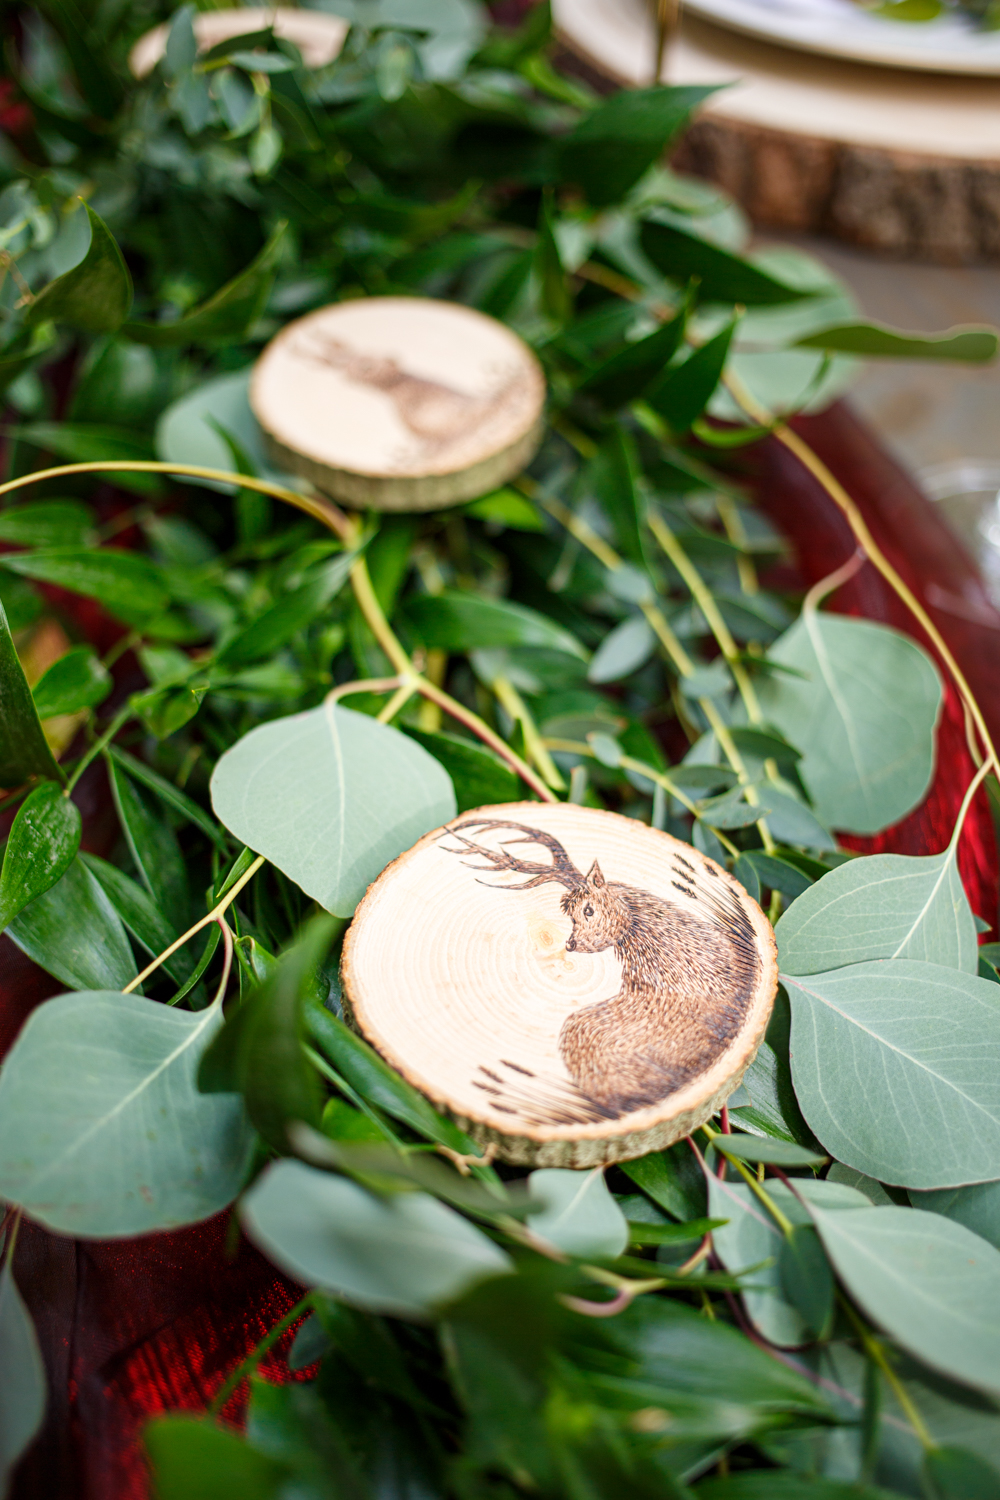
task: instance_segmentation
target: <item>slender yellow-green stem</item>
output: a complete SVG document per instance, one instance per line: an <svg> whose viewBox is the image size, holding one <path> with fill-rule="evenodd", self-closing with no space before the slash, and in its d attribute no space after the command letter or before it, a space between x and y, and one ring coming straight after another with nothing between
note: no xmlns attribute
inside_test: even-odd
<svg viewBox="0 0 1000 1500"><path fill-rule="evenodd" d="M925 1450L932 1450L938 1446L931 1435L913 1401L892 1365L881 1342L872 1332L860 1317L847 1297L838 1293L841 1306L855 1330L866 1353L876 1364L889 1384L908 1422Z"/></svg>
<svg viewBox="0 0 1000 1500"><path fill-rule="evenodd" d="M264 856L257 856L237 882L227 891L214 908L177 939L151 962L130 984L124 987L124 994L132 991L203 928L219 920L241 891L253 877L265 862Z"/></svg>
<svg viewBox="0 0 1000 1500"><path fill-rule="evenodd" d="M735 1167L744 1180L774 1219L786 1236L791 1234L793 1226L787 1217L776 1204L757 1177L750 1173L743 1163L736 1158L727 1158L730 1164ZM720 1133L713 1130L704 1124L702 1128L713 1142Z"/></svg>
<svg viewBox="0 0 1000 1500"><path fill-rule="evenodd" d="M565 790L566 783L552 759L528 709L520 695L508 678L500 675L493 679L491 686L497 700L511 718L521 726L526 752L548 785L556 790Z"/></svg>
<svg viewBox="0 0 1000 1500"><path fill-rule="evenodd" d="M286 1330L312 1307L316 1293L311 1290L271 1329L265 1337L237 1367L225 1381L209 1405L207 1414L217 1417L240 1383L252 1373L266 1353L275 1345Z"/></svg>

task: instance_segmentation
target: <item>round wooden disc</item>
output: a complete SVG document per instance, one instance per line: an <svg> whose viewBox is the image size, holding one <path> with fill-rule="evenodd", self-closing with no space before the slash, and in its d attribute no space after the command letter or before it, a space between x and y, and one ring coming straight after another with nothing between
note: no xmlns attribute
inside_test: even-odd
<svg viewBox="0 0 1000 1500"><path fill-rule="evenodd" d="M528 802L480 808L429 834L382 873L360 905L344 945L342 975L345 1010L358 1029L400 1073L503 1160L526 1164L587 1167L639 1156L686 1135L720 1107L740 1081L764 1034L778 981L773 931L759 907L730 875L690 846L626 817L571 805Z"/></svg>
<svg viewBox="0 0 1000 1500"><path fill-rule="evenodd" d="M664 61L664 83L725 85L702 106L674 156L676 167L713 180L739 200L756 223L795 230L822 231L873 249L945 263L1000 259L1000 79L939 74L853 62L779 46L685 15ZM560 39L582 66L607 86L648 87L655 65L655 29L648 0L554 0L553 11Z"/></svg>
<svg viewBox="0 0 1000 1500"><path fill-rule="evenodd" d="M471 308L428 298L374 297L337 303L291 323L268 345L255 368L250 387L250 403L277 462L349 504L387 510L424 510L475 498L521 471L536 451L543 429L545 382L539 362L520 338L499 322Z"/></svg>
<svg viewBox="0 0 1000 1500"><path fill-rule="evenodd" d="M321 12L282 7L248 7L198 12L192 21L199 52L204 52L228 39L273 27L275 34L291 42L299 49L306 67L313 69L328 65L339 55L349 28L348 21ZM169 22L152 29L135 44L128 58L132 75L139 79L149 74L163 56L169 32Z"/></svg>

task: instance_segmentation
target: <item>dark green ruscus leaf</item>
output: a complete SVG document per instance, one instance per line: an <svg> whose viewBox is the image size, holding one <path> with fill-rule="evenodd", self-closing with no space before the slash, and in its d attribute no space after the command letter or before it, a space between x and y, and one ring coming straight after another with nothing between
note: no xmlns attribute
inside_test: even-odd
<svg viewBox="0 0 1000 1500"><path fill-rule="evenodd" d="M79 810L56 782L47 781L33 790L19 808L10 831L0 873L0 932L28 904L55 884L62 876L75 856L80 841L81 821Z"/></svg>
<svg viewBox="0 0 1000 1500"><path fill-rule="evenodd" d="M60 778L61 774L43 733L33 699L16 651L4 608L0 603L0 787L15 788L34 776Z"/></svg>
<svg viewBox="0 0 1000 1500"><path fill-rule="evenodd" d="M64 322L90 333L114 332L126 318L132 302L132 284L130 274L117 244L104 222L88 205L84 205L91 231L90 244L85 256L79 263L43 288L25 311L25 323L32 328L48 321Z"/></svg>

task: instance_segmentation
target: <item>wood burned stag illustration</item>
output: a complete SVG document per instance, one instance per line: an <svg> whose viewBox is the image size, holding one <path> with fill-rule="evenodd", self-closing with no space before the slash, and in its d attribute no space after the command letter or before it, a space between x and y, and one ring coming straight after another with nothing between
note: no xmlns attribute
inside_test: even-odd
<svg viewBox="0 0 1000 1500"><path fill-rule="evenodd" d="M595 954L612 948L622 964L621 988L614 997L582 1008L563 1021L558 1048L572 1083L544 1078L510 1060L481 1070L477 1085L490 1095L494 1108L538 1124L567 1124L612 1119L661 1101L712 1065L737 1035L749 1009L761 973L751 918L720 872L710 863L671 854L671 885L696 902L704 915L635 887L607 879L596 859L586 874L577 868L558 839L541 829L499 819L471 819L447 830L462 846L446 852L484 857L487 864L468 864L474 869L528 876L522 883L495 886L504 890L526 890L551 881L565 886L560 908L573 921L566 952ZM473 841L463 830L510 829L522 835L495 849ZM531 861L507 852L515 844L536 844L550 852L551 860Z"/></svg>

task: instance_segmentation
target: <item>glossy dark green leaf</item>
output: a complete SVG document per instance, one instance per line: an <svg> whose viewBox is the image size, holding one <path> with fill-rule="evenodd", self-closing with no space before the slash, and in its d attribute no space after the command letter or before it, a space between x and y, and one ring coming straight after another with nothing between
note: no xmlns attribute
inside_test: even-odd
<svg viewBox="0 0 1000 1500"><path fill-rule="evenodd" d="M475 1145L455 1124L439 1114L427 1100L384 1062L369 1044L351 1030L314 995L308 994L305 999L305 1025L313 1045L327 1057L337 1071L358 1094L394 1118L400 1120L425 1139L442 1144L463 1154L477 1152Z"/></svg>
<svg viewBox="0 0 1000 1500"><path fill-rule="evenodd" d="M76 81L89 109L102 120L112 120L121 102L123 91L122 82L106 55L106 48L96 27L92 27L93 7L77 0L44 0L43 10L58 32L69 56Z"/></svg>
<svg viewBox="0 0 1000 1500"><path fill-rule="evenodd" d="M748 867L753 870L760 884L770 889L779 891L791 901L796 900L814 884L801 870L782 858L755 849L740 855L734 871L738 878L742 878L742 868Z"/></svg>
<svg viewBox="0 0 1000 1500"><path fill-rule="evenodd" d="M542 310L547 317L560 324L565 323L572 313L572 298L554 230L552 195L547 191L542 196L537 228L537 239L534 257L534 273L538 285L539 301Z"/></svg>
<svg viewBox="0 0 1000 1500"><path fill-rule="evenodd" d="M702 1500L893 1500L897 1493L878 1487L822 1477L792 1470L759 1469L722 1478L711 1478L698 1486L698 1493Z"/></svg>
<svg viewBox="0 0 1000 1500"><path fill-rule="evenodd" d="M820 349L869 357L909 358L984 363L994 359L998 348L998 336L995 330L983 327L957 327L935 334L918 334L895 329L875 321L839 324L811 333L797 340L795 347Z"/></svg>
<svg viewBox="0 0 1000 1500"><path fill-rule="evenodd" d="M521 795L521 784L518 776L492 752L477 742L446 733L424 731L405 725L405 732L440 762L453 782L458 813L489 804L517 801Z"/></svg>
<svg viewBox="0 0 1000 1500"><path fill-rule="evenodd" d="M289 1466L258 1451L235 1432L219 1425L212 1419L178 1413L153 1419L144 1430L144 1443L153 1474L157 1500L217 1500L221 1494L229 1494L242 1500L277 1500L290 1472Z"/></svg>
<svg viewBox="0 0 1000 1500"><path fill-rule="evenodd" d="M124 771L120 762L109 760L109 780L122 831L143 885L178 932L186 930L190 915L190 898L185 862L176 835L153 798L140 790Z"/></svg>
<svg viewBox="0 0 1000 1500"><path fill-rule="evenodd" d="M736 325L732 323L696 349L679 365L673 366L648 388L644 398L666 421L674 433L685 433L708 404L721 379Z"/></svg>
<svg viewBox="0 0 1000 1500"><path fill-rule="evenodd" d="M250 1118L265 1140L277 1150L288 1149L288 1123L298 1121L319 1126L321 1111L317 1074L307 1061L302 1045L305 1034L303 999L330 944L337 924L327 916L314 919L297 944L282 958L273 974L239 1004L204 1055L198 1075L199 1087L208 1092L227 1092L237 1089L243 1094Z"/></svg>
<svg viewBox="0 0 1000 1500"><path fill-rule="evenodd" d="M6 932L27 956L65 985L73 989L122 988L136 977L137 972L132 952L120 920L100 886L78 858L71 863L59 881L13 918Z"/></svg>
<svg viewBox="0 0 1000 1500"><path fill-rule="evenodd" d="M94 520L93 514L88 507L75 500L45 500L9 507L0 511L0 540L27 547L49 548L84 544L93 528Z"/></svg>
<svg viewBox="0 0 1000 1500"><path fill-rule="evenodd" d="M191 798L172 782L163 777L144 762L131 755L115 743L107 747L110 758L118 763L132 779L155 793L158 798L177 813L186 821L194 824L208 837L225 848L229 848L229 841L217 823Z"/></svg>
<svg viewBox="0 0 1000 1500"><path fill-rule="evenodd" d="M715 90L710 87L678 87L655 86L649 89L624 91L596 105L560 143L558 158L561 175L580 185L593 205L602 207L619 201L662 154L684 125L692 111Z"/></svg>
<svg viewBox="0 0 1000 1500"><path fill-rule="evenodd" d="M78 808L63 792L59 784L49 781L35 788L19 807L9 835L0 872L0 931L26 906L60 880L74 858L80 842L81 820Z"/></svg>
<svg viewBox="0 0 1000 1500"><path fill-rule="evenodd" d="M486 495L466 506L465 513L479 520L520 531L541 532L545 531L545 523L536 507L525 497L513 489L505 488Z"/></svg>
<svg viewBox="0 0 1000 1500"><path fill-rule="evenodd" d="M703 1215L705 1206L705 1189L703 1177L692 1152L685 1142L622 1164L621 1169L657 1204L676 1219L683 1222Z"/></svg>
<svg viewBox="0 0 1000 1500"><path fill-rule="evenodd" d="M276 228L266 244L246 269L230 281L199 307L174 322L155 323L127 322L122 330L125 336L137 342L158 347L176 347L190 344L239 342L259 319L273 286L287 224L283 221Z"/></svg>
<svg viewBox="0 0 1000 1500"><path fill-rule="evenodd" d="M617 423L611 430L584 471L583 484L595 496L612 525L617 545L630 561L644 567L643 535L644 503L639 486L639 462L634 437Z"/></svg>
<svg viewBox="0 0 1000 1500"><path fill-rule="evenodd" d="M71 713L95 706L104 700L113 689L112 677L91 647L81 646L72 649L50 667L32 690L35 706L40 719Z"/></svg>
<svg viewBox="0 0 1000 1500"><path fill-rule="evenodd" d="M315 619L346 582L355 558L353 554L344 554L329 560L308 582L280 597L276 602L247 624L224 646L219 656L219 663L225 666L243 665L272 655Z"/></svg>
<svg viewBox="0 0 1000 1500"><path fill-rule="evenodd" d="M685 284L697 277L696 297L700 301L760 306L797 301L814 294L785 283L742 258L676 226L647 220L641 225L640 238L643 251L657 270L670 279Z"/></svg>
<svg viewBox="0 0 1000 1500"><path fill-rule="evenodd" d="M414 599L407 606L407 615L420 638L428 647L464 653L476 649L509 646L526 646L546 648L579 657L586 655L577 639L547 616L511 601L490 599L468 592L447 590L439 595L428 595Z"/></svg>
<svg viewBox="0 0 1000 1500"><path fill-rule="evenodd" d="M0 351L0 394L30 368L34 361L53 347L57 336L53 324L43 324L36 327L25 330Z"/></svg>
<svg viewBox="0 0 1000 1500"><path fill-rule="evenodd" d="M832 1271L815 1228L811 1225L793 1225L791 1232L783 1239L779 1256L779 1271L784 1295L799 1314L813 1338L820 1340L828 1338L833 1326L835 1285Z"/></svg>
<svg viewBox="0 0 1000 1500"><path fill-rule="evenodd" d="M56 548L43 551L5 554L0 558L0 565L18 574L61 586L73 592L98 599L110 613L130 624L141 624L162 611L168 603L168 592L160 569L148 559L136 553L106 548L88 550L73 548Z"/></svg>
<svg viewBox="0 0 1000 1500"><path fill-rule="evenodd" d="M29 327L49 321L62 322L91 333L113 332L125 321L132 303L132 281L120 249L101 218L85 203L84 208L90 227L90 244L82 261L41 289L24 314Z"/></svg>
<svg viewBox="0 0 1000 1500"><path fill-rule="evenodd" d="M664 372L680 345L686 325L685 311L681 311L652 333L627 345L585 376L578 387L579 393L594 397L613 410L639 397L652 382Z"/></svg>
<svg viewBox="0 0 1000 1500"><path fill-rule="evenodd" d="M35 1439L43 1423L47 1399L46 1373L33 1323L15 1281L9 1256L0 1272L0 1494L7 1496L12 1470Z"/></svg>
<svg viewBox="0 0 1000 1500"><path fill-rule="evenodd" d="M61 774L43 733L33 699L16 651L4 608L0 603L0 787L15 788L35 775L59 779Z"/></svg>
<svg viewBox="0 0 1000 1500"><path fill-rule="evenodd" d="M1000 1492L1000 1472L978 1454L958 1447L947 1446L928 1449L924 1461L924 1476L929 1500L994 1500Z"/></svg>
<svg viewBox="0 0 1000 1500"><path fill-rule="evenodd" d="M145 889L115 866L95 855L83 853L80 858L97 880L128 931L151 957L156 957L174 942L178 935ZM189 975L195 963L189 945L180 949L163 963L163 970L180 985Z"/></svg>

